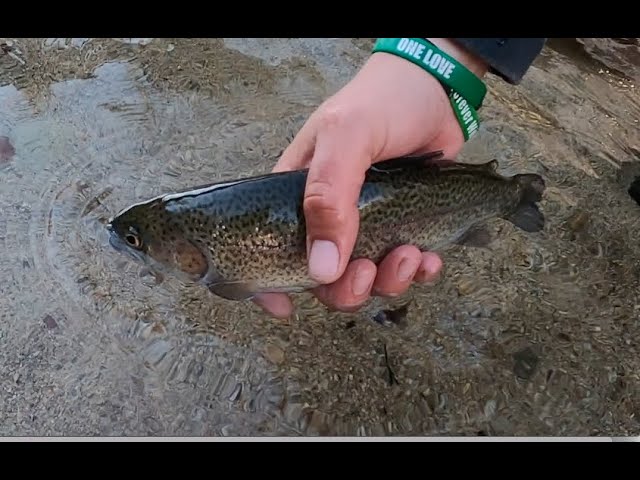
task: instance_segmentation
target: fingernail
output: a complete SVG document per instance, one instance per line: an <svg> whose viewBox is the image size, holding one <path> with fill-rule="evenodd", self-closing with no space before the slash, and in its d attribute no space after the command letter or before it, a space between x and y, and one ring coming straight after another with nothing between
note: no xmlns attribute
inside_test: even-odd
<svg viewBox="0 0 640 480"><path fill-rule="evenodd" d="M264 310L270 315L280 319L287 319L292 315L293 311L292 305L288 299L277 295L261 294L257 294L252 298L253 302Z"/></svg>
<svg viewBox="0 0 640 480"><path fill-rule="evenodd" d="M360 267L356 271L355 276L352 283L352 293L356 296L361 296L368 292L375 278L368 269Z"/></svg>
<svg viewBox="0 0 640 480"><path fill-rule="evenodd" d="M414 265L416 264L407 258L401 261L398 268L397 276L400 281L404 282L408 281L411 277L415 275L416 272L419 265Z"/></svg>
<svg viewBox="0 0 640 480"><path fill-rule="evenodd" d="M337 247L333 242L324 240L317 240L312 243L311 251L309 257L309 268L311 276L318 281L327 283L333 281L338 270L339 262L339 253Z"/></svg>
<svg viewBox="0 0 640 480"><path fill-rule="evenodd" d="M439 273L442 267L442 262L438 256L434 255L424 255L423 260L424 270L430 275L435 275Z"/></svg>

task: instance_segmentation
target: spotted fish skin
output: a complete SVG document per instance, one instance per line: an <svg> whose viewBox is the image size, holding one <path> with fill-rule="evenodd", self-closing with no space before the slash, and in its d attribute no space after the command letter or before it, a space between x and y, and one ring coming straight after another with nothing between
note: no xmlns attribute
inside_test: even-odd
<svg viewBox="0 0 640 480"><path fill-rule="evenodd" d="M205 284L214 293L225 298L237 300L248 298L258 292L297 292L317 286L308 275L303 201L307 169L264 175L210 185L179 193L161 196L125 209L109 223L113 245L125 249L137 259L193 281ZM529 232L541 231L544 226L544 217L536 205L541 199L545 188L544 180L538 174L522 174L507 178L497 174L497 161L480 164L462 164L442 159L439 151L419 157L407 157L378 163L367 171L359 199L360 229L351 259L366 257L377 263L392 249L403 244L415 245L422 250L436 251L463 241L468 234L488 220L498 216ZM134 232L138 244L126 243L128 233Z"/></svg>

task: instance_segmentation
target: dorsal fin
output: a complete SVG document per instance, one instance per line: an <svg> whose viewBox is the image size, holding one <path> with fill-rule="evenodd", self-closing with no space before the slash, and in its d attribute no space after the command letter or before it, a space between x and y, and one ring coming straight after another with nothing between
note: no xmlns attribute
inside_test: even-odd
<svg viewBox="0 0 640 480"><path fill-rule="evenodd" d="M459 163L455 161L444 158L443 151L435 151L424 154L394 158L386 160L373 164L371 169L379 171L391 171L399 169L413 168L417 168L434 165L446 170L450 168L455 169L461 169L485 171L491 173L497 173L499 165L498 161L494 159L481 164Z"/></svg>
<svg viewBox="0 0 640 480"><path fill-rule="evenodd" d="M478 165L481 167L485 167L488 171L493 172L497 172L499 166L499 162L495 159L493 159L483 164Z"/></svg>
<svg viewBox="0 0 640 480"><path fill-rule="evenodd" d="M444 171L450 170L463 171L476 171L485 172L489 174L495 175L499 175L498 172L499 162L495 159L494 159L487 162L478 164L479 163L469 163L447 162L444 161L435 163Z"/></svg>
<svg viewBox="0 0 640 480"><path fill-rule="evenodd" d="M496 173L498 169L499 165L498 161L495 158L487 162L478 164L469 164L465 163L460 165L470 169L475 169L485 171L492 173Z"/></svg>
<svg viewBox="0 0 640 480"><path fill-rule="evenodd" d="M443 162L444 164L453 163L452 161L443 159L443 151L436 151L423 154L400 157L390 159L375 163L371 168L375 170L386 171L408 168L413 168L422 167L430 163L438 163Z"/></svg>

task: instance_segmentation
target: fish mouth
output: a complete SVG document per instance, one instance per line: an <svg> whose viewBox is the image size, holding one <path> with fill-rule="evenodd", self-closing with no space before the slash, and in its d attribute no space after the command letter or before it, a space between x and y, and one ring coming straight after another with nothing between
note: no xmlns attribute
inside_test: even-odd
<svg viewBox="0 0 640 480"><path fill-rule="evenodd" d="M106 228L109 235L108 240L111 247L120 252L126 250L124 243L119 237L113 228L112 224L107 224Z"/></svg>
<svg viewBox="0 0 640 480"><path fill-rule="evenodd" d="M143 255L138 252L131 249L120 237L113 228L111 224L106 227L109 234L108 241L112 248L116 251L120 253L124 254L128 256L134 260L139 262L146 263Z"/></svg>

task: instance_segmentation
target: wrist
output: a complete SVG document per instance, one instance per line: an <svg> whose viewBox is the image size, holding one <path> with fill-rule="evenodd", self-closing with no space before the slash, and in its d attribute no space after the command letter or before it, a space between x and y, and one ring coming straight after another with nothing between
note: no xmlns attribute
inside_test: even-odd
<svg viewBox="0 0 640 480"><path fill-rule="evenodd" d="M418 66L426 72L437 79L449 96L450 102L464 135L465 142L478 132L479 120L476 111L481 107L486 93L486 86L481 78L486 72L483 62L461 46L448 39L436 39L443 49L427 38L378 38L372 52L384 52L393 54ZM443 48L449 49L451 53L446 52Z"/></svg>
<svg viewBox="0 0 640 480"><path fill-rule="evenodd" d="M481 79L485 77L489 69L488 63L478 56L471 52L451 38L426 38L426 40L430 42L444 52L452 57Z"/></svg>

